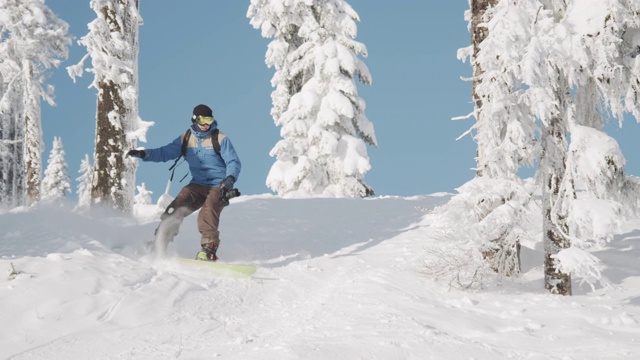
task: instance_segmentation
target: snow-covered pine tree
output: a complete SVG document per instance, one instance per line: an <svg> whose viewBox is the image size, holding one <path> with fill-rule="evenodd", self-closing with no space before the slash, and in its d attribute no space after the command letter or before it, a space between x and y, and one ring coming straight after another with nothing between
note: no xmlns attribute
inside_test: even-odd
<svg viewBox="0 0 640 360"><path fill-rule="evenodd" d="M91 194L94 173L92 165L88 154L85 154L84 158L81 162L79 170L80 176L76 180L78 183L76 193L78 196L78 203L74 210L85 211L90 207L92 201Z"/></svg>
<svg viewBox="0 0 640 360"><path fill-rule="evenodd" d="M503 121L492 122L492 116L483 116L483 98L489 97L486 92L478 92L477 88L481 86L484 72L480 62L476 61L480 51L480 45L486 38L488 34L488 28L484 25L492 17L492 11L486 12L495 5L498 0L471 0L471 40L473 48L473 53L471 62L473 70L472 91L475 106L474 113L478 123L476 136L477 148L477 177L483 177L504 178L504 182L511 186L505 186L489 187L494 193L486 193L480 201L482 211L478 211L478 225L489 230L480 232L491 236L485 237L481 244L481 250L483 257L493 271L501 275L512 276L519 274L521 269L520 263L520 238L522 233L515 223L521 220L518 216L501 217L496 215L503 213L504 204L508 204L514 215L527 213L520 207L529 203L525 189L515 179L514 167L503 169L499 171L491 170L487 165L492 159L488 155L504 144L510 143L513 139ZM492 81L494 76L498 75L493 68L493 73L486 78L492 82L488 87L501 87L508 93L510 89L506 88L510 83ZM496 137L487 136L486 130L495 133ZM498 189L508 190L506 192L497 192Z"/></svg>
<svg viewBox="0 0 640 360"><path fill-rule="evenodd" d="M543 194L542 208L543 230L545 241L545 286L553 292L567 294L571 292L570 273L591 275L599 272L591 264L597 264L592 255L575 248L590 243L575 236L607 237L596 232L583 203L580 214L576 214L576 181L587 191L582 193L602 201L593 203L611 210L609 220L597 219L599 225L610 221L606 228L613 230L622 205L616 201L627 201L637 206L637 196L627 195L638 189L637 183L623 178L624 159L615 141L603 133L604 116L608 111L620 120L625 112L638 116L639 39L639 2L586 0L569 2L557 0L503 1L498 2L485 19L488 32L474 61L482 68L481 79L475 88L481 107L476 113L492 121L478 121L474 126L483 146L478 162L483 174L514 175L521 166L539 158L537 177ZM562 258L571 258L572 266L562 262ZM467 57L472 51L468 48L460 52ZM485 227L489 234L493 232L492 227ZM567 142L571 133L571 145ZM585 261L577 261L578 255Z"/></svg>
<svg viewBox="0 0 640 360"><path fill-rule="evenodd" d="M514 178L523 165L533 165L540 153L539 145L536 140L540 130L533 113L528 102L523 102L524 91L527 87L523 79L523 59L531 40L531 35L527 29L530 24L525 22L531 19L531 11L535 11L535 5L522 4L514 5L505 10L502 0L495 7L488 8L484 14L485 23L480 25L487 28L484 33L485 38L475 51L473 45L460 51L458 55L461 60L472 55L471 64L475 74L473 79L474 85L474 100L476 104L474 114L477 120L473 127L476 133L474 138L478 144L478 156L476 160L480 176ZM473 18L468 12L467 18L473 22Z"/></svg>
<svg viewBox="0 0 640 360"><path fill-rule="evenodd" d="M631 178L624 176L624 170L626 161L616 140L606 134L604 128L605 120L613 115L622 126L623 112L634 112L633 107L623 106L621 91L625 91L626 86L619 86L619 77L628 79L630 74L625 54L629 54L630 44L626 44L621 32L632 31L627 25L623 25L624 31L619 26L611 24L611 19L618 18L627 11L614 10L614 15L608 4L598 2L590 4L586 1L572 4L567 11L567 18L584 17L574 13L583 13L581 6L596 7L600 20L575 23L576 37L584 44L582 56L574 57L573 74L575 94L572 106L572 114L569 119L571 138L567 160L567 168L574 179L579 196L574 202L573 210L569 211L568 225L571 236L571 247L586 249L596 246L604 246L620 228L624 216L636 212L639 208L636 203L638 198L638 183ZM619 93L612 98L611 106L603 102L612 91ZM611 31L617 29L620 33L612 37Z"/></svg>
<svg viewBox="0 0 640 360"><path fill-rule="evenodd" d="M640 47L640 2L620 0L610 1L585 0L568 3L561 23L573 30L571 41L564 40L564 48L573 48L562 63L574 95L569 121L571 138L567 160L567 177L572 177L580 191L578 199L570 201L572 205L566 210L571 246L557 255L557 264L561 271L575 273L582 277L599 279L598 260L592 255L582 250L603 245L612 239L614 233L620 230L620 224L626 215L637 214L640 205L638 196L640 185L636 177L624 176L625 159L617 142L604 132L604 122L609 118L617 119L621 127L625 113L631 114L638 121L640 115L638 97L640 69L639 51ZM568 266L562 262L566 252L569 263L578 266Z"/></svg>
<svg viewBox="0 0 640 360"><path fill-rule="evenodd" d="M79 43L87 48L88 53L78 64L67 68L72 79L82 75L84 61L91 56L94 79L91 86L98 90L93 185L91 193L92 204L101 204L127 212L132 212L137 162L124 156L128 149L135 148L137 140L145 141L146 129L153 124L141 121L138 115L138 30L142 20L138 11L139 7L138 0L91 0L90 5L98 17L88 24L89 33L80 39Z"/></svg>
<svg viewBox="0 0 640 360"><path fill-rule="evenodd" d="M41 186L41 201L47 203L62 203L65 198L67 193L69 193L71 188L70 183L70 178L68 174L68 166L64 158L65 154L62 142L59 137L54 137L52 149L50 153Z"/></svg>
<svg viewBox="0 0 640 360"><path fill-rule="evenodd" d="M46 85L46 71L53 66L57 67L67 56L71 39L67 32L69 27L67 23L57 17L45 4L44 0L0 0L0 151L1 155L0 160L0 204L12 207L22 205L30 205L39 199L43 151L40 102L42 98L53 106L53 86Z"/></svg>
<svg viewBox="0 0 640 360"><path fill-rule="evenodd" d="M571 102L569 84L564 75L565 52L554 47L558 19L564 17L564 3L553 0L520 2L500 1L493 9L487 23L488 33L474 61L483 71L480 83L476 88L476 94L482 101L479 112L491 120L476 123L477 137L483 137L482 147L478 161L482 173L490 173L499 176L514 177L522 164L531 164L536 157L538 143L542 149L537 178L541 180L543 199L542 203L543 233L545 253L545 286L553 292L567 295L571 294L570 275L559 270L556 254L570 245L567 218L567 212L575 195L571 176L565 176L566 172L568 117ZM541 135L539 143L536 139L536 133Z"/></svg>
<svg viewBox="0 0 640 360"><path fill-rule="evenodd" d="M567 10L567 17L575 30L577 39L583 44L583 55L575 57L571 75L576 86L575 105L575 124L571 127L572 138L570 162L569 166L576 170L576 180L585 194L593 198L624 203L622 207L626 212L638 210L638 191L637 183L634 179L624 176L625 160L616 141L604 133L604 122L607 117L613 117L622 126L625 113L629 113L636 119L640 119L640 102L637 95L640 90L640 64L638 43L640 2L619 0L603 2L594 0L571 2Z"/></svg>
<svg viewBox="0 0 640 360"><path fill-rule="evenodd" d="M598 243L598 236L611 238L611 234L597 234L592 223L605 224L614 232L624 206L618 202L632 200L638 195L628 196L638 186L627 186L624 176L624 158L616 142L603 132L603 114L611 114L621 122L625 112L638 116L638 56L640 21L638 17L640 2L619 0L604 2L593 0L567 2L555 1L545 3L542 11L550 13L546 22L542 21L539 34L535 34L543 50L534 59L547 59L547 72L534 73L527 83L539 82L554 71L556 75L549 78L548 83L552 83L555 77L556 91L547 103L536 100L538 109L544 104L548 109L536 113L547 130L541 134L545 155L539 167L548 174L543 177L543 196L545 247L545 286L552 291L566 295L571 293L570 273L587 274L598 273L598 269L585 269L593 262L593 255L579 250L591 241ZM610 209L608 219L601 218L605 211L599 211L600 218L585 222L581 214L588 213L589 206L597 206L602 209ZM592 198L598 201L583 202L577 215L575 186L576 181L583 186L582 198ZM573 267L563 264L562 260L567 251L571 252L571 263L584 263ZM572 134L567 152L566 138L561 145L558 138ZM545 200L545 191L551 193L550 201ZM554 157L554 145L559 145L558 151ZM556 114L563 119L556 124ZM556 105L558 111L547 111ZM575 261L579 254L584 261ZM545 158L553 160L544 165ZM565 154L560 157L560 147ZM545 118L544 112L552 114Z"/></svg>
<svg viewBox="0 0 640 360"><path fill-rule="evenodd" d="M539 132L534 118L526 104L518 102L518 98L523 86L522 81L515 75L520 65L512 59L525 51L527 32L511 31L513 21L517 22L520 16L517 11L498 13L504 21L490 22L496 12L495 6L498 1L470 0L470 9L465 13L471 35L471 46L459 50L458 57L463 61L469 57L473 71L472 92L476 122L470 131L477 145L477 178L473 180L476 184L462 187L458 190L474 191L473 195L460 193L456 204L463 204L467 198L474 199L473 211L475 215L474 232L483 229L476 238L484 258L490 268L504 276L516 275L520 272L519 244L525 234L520 225L535 207L530 200L530 188L518 178L517 173L522 165L532 165L538 152L536 136ZM459 210L459 206L452 206L452 211ZM507 213L514 215L509 217L501 216ZM492 182L496 186L483 186ZM494 56L498 53L508 56Z"/></svg>
<svg viewBox="0 0 640 360"><path fill-rule="evenodd" d="M365 115L365 102L358 95L355 78L365 84L371 84L371 77L365 64L358 56L367 56L366 46L356 40L358 15L345 0L252 0L247 14L253 27L262 31L262 37L274 39L269 45L266 56L266 64L276 70L271 82L275 89L272 94L273 107L271 113L276 125L281 127L281 139L269 153L277 159L267 178L267 185L279 194L288 196L311 195L346 197L363 197L373 194L373 190L364 182L364 176L371 169L366 144L377 146L373 126Z"/></svg>

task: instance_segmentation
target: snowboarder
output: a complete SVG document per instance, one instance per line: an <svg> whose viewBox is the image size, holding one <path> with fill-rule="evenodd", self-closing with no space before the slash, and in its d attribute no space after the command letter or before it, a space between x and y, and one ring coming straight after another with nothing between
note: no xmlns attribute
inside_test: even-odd
<svg viewBox="0 0 640 360"><path fill-rule="evenodd" d="M240 174L241 162L230 140L217 129L217 122L208 106L200 104L193 109L191 128L167 145L154 149L136 149L128 151L127 156L137 157L144 161L165 162L184 156L188 164L192 178L189 184L183 187L161 216L161 222L156 231L155 245L157 250L164 251L168 243L173 240L184 218L200 208L197 221L198 229L201 234L201 250L196 254L196 259L216 261L220 241L218 229L221 211L228 203L228 197L235 195L237 191L233 186Z"/></svg>

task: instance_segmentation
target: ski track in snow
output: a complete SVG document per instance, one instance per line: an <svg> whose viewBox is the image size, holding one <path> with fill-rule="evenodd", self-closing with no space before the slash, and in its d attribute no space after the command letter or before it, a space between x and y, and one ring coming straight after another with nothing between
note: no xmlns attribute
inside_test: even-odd
<svg viewBox="0 0 640 360"><path fill-rule="evenodd" d="M0 225L6 231L0 237L0 269L10 269L12 263L18 274L0 277L0 359L485 359L640 359L640 268L640 232L633 225L599 255L609 265L605 274L612 285L592 290L574 283L576 296L562 297L547 294L542 285L542 254L534 249L525 249L526 263L522 279L477 290L460 291L434 281L420 271L429 229L419 222L426 212L449 199L445 196L348 200L324 199L287 200L261 195L234 202L223 214L221 257L230 262L252 262L259 267L253 279L224 278L185 266L170 259L158 261L140 253L141 242L151 238L158 221L137 222L98 214L85 217L66 211L42 209L0 215ZM188 217L168 253L190 257L199 243L194 216ZM155 209L147 209L148 220Z"/></svg>

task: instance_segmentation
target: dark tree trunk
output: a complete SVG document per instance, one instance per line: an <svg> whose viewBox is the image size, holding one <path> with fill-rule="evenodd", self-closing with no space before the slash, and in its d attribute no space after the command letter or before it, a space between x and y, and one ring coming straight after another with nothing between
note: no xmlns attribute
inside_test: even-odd
<svg viewBox="0 0 640 360"><path fill-rule="evenodd" d="M91 193L95 203L113 207L125 211L125 199L124 188L121 180L124 176L123 148L125 141L124 129L120 126L116 126L108 117L117 115L121 120L124 115L124 104L120 96L120 89L112 82L105 83L101 81L97 104L96 133L94 163L94 180Z"/></svg>

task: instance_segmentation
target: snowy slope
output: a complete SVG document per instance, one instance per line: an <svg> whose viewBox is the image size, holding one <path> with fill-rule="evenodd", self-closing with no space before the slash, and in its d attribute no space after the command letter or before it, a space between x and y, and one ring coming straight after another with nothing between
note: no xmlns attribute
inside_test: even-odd
<svg viewBox="0 0 640 360"><path fill-rule="evenodd" d="M66 209L41 209L0 214L0 359L476 359L640 359L640 222L627 224L627 231L597 255L608 265L605 274L611 285L594 290L574 283L574 297L548 295L542 284L542 255L539 249L523 249L524 273L520 280L473 291L452 290L421 272L429 230L421 218L436 206L447 202L448 196L423 196L404 198L287 200L264 195L238 198L223 214L221 257L224 261L256 264L259 270L252 279L221 278L177 263L173 260L155 261L139 251L140 243L151 238L156 225L152 208L141 209L137 220L117 218L104 212L82 217ZM170 252L191 258L199 243L194 214L187 218Z"/></svg>

